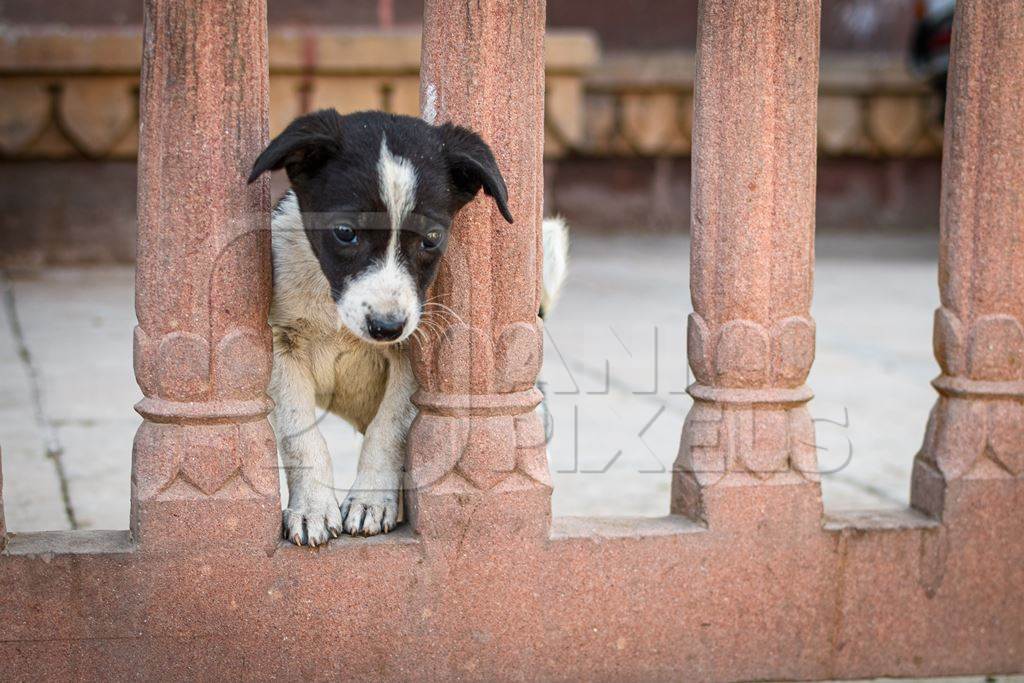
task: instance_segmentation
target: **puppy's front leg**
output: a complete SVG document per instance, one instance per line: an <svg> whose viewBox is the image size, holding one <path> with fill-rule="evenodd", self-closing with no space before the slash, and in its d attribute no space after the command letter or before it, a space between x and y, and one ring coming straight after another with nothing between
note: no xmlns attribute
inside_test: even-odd
<svg viewBox="0 0 1024 683"><path fill-rule="evenodd" d="M283 511L283 526L285 535L296 544L323 545L328 541L329 535L337 536L342 531L342 518L335 494L331 461L326 442L318 429L316 411L316 387L310 370L297 359L286 353L275 353L270 391L275 403L273 419L279 450L286 473L289 497L288 507Z"/></svg>
<svg viewBox="0 0 1024 683"><path fill-rule="evenodd" d="M344 502L341 510L344 521L344 529L351 534L373 535L390 531L397 523L399 489L401 484L406 438L416 413L411 398L417 387L406 350L395 350L389 357L388 378L383 399L374 418L366 430L355 482Z"/></svg>

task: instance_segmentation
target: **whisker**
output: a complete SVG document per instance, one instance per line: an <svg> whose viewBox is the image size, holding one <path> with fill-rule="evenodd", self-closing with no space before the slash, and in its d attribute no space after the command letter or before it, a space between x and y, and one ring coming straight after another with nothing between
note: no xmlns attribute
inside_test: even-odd
<svg viewBox="0 0 1024 683"><path fill-rule="evenodd" d="M437 332L441 332L443 328L451 326L451 321L431 319L426 317L421 317L421 324L428 328Z"/></svg>
<svg viewBox="0 0 1024 683"><path fill-rule="evenodd" d="M466 324L464 319L455 311L449 307L443 304L435 302L426 302L424 305L424 310L427 310L427 306L434 307L429 310L433 312L441 311L454 317L460 323Z"/></svg>
<svg viewBox="0 0 1024 683"><path fill-rule="evenodd" d="M429 321L425 324L423 329L427 330L432 336L436 337L440 337L444 335L444 328L440 325L434 322Z"/></svg>
<svg viewBox="0 0 1024 683"><path fill-rule="evenodd" d="M429 306L433 306L439 309L449 311L454 315L458 316L458 313L448 305L443 303L438 300L441 297L431 297L424 302L424 307Z"/></svg>
<svg viewBox="0 0 1024 683"><path fill-rule="evenodd" d="M423 328L417 328L420 329L427 330L435 336L440 336L442 333L442 329L437 324L430 322L426 322L421 320L421 325L423 325Z"/></svg>
<svg viewBox="0 0 1024 683"><path fill-rule="evenodd" d="M445 311L440 311L433 309L429 309L423 312L424 317L428 317L432 319L447 320L458 320L458 319Z"/></svg>

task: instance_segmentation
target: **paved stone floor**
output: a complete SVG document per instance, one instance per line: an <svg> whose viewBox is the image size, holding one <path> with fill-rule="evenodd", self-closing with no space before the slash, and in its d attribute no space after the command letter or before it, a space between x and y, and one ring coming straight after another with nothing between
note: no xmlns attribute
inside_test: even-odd
<svg viewBox="0 0 1024 683"><path fill-rule="evenodd" d="M564 297L548 325L543 377L552 417L551 464L555 485L554 510L561 515L661 515L668 510L669 474L687 408L684 321L691 308L688 292L687 241L681 237L578 237L574 239L570 279ZM127 526L131 443L139 419L131 407L140 396L131 371L132 271L126 267L52 268L33 273L8 273L3 282L4 304L0 309L0 426L7 519L10 529L121 528ZM814 312L818 333L817 359L809 381L817 395L810 408L816 421L826 509L897 507L907 503L910 467L935 395L927 382L938 372L931 355L931 320L937 299L935 237L871 237L819 236ZM322 423L335 457L338 486L351 482L359 438L349 426L329 416Z"/></svg>

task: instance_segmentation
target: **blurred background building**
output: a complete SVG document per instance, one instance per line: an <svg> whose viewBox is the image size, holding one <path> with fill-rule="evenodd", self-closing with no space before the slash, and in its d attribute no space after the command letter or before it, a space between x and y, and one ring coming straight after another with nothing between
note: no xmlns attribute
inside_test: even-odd
<svg viewBox="0 0 1024 683"><path fill-rule="evenodd" d="M129 262L134 254L138 75L141 58L141 0L0 0L0 220L0 253L5 263ZM548 0L546 211L563 213L578 231L686 231L689 219L689 163L697 0ZM941 143L941 103L933 88L911 73L909 54L916 22L914 0L826 0L822 8L819 120L818 223L820 231L936 231ZM343 111L373 108L417 114L420 0L270 0L272 133L302 111L331 105ZM182 50L203 50L201 45L182 45Z"/></svg>

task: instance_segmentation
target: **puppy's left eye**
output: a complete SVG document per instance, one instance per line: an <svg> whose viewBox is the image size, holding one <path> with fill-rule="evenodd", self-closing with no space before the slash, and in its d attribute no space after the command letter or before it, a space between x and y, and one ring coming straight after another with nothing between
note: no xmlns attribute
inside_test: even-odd
<svg viewBox="0 0 1024 683"><path fill-rule="evenodd" d="M424 236L422 242L422 247L426 250L436 249L440 244L443 238L443 232L437 229L435 229L427 232Z"/></svg>
<svg viewBox="0 0 1024 683"><path fill-rule="evenodd" d="M343 245L348 246L356 244L358 240L358 238L353 228L347 224L341 224L333 228L333 234L336 240Z"/></svg>

